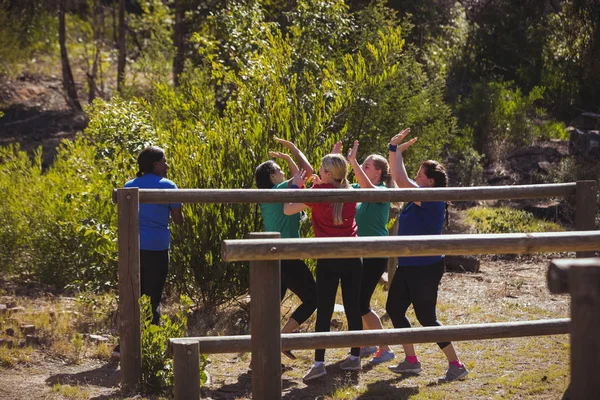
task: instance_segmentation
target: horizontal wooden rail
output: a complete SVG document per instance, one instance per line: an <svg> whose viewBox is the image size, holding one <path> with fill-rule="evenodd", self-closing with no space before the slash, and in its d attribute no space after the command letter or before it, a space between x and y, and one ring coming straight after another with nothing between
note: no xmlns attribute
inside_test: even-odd
<svg viewBox="0 0 600 400"><path fill-rule="evenodd" d="M569 333L569 327L570 319L557 319L494 323L451 326L356 331L284 334L281 335L281 350L294 350L324 348L340 348L355 347L367 345L393 345L411 343L422 343L477 340L564 334ZM182 341L197 340L200 346L199 351L204 354L251 352L251 342L250 335L239 336L202 337L172 338L169 342L169 349L172 349L174 343L178 343Z"/></svg>
<svg viewBox="0 0 600 400"><path fill-rule="evenodd" d="M557 184L523 185L505 186L450 188L396 189L381 190L355 189L348 191L342 191L338 189L303 190L293 189L272 190L268 189L181 189L177 190L159 189L139 189L139 203L257 203L266 202L270 203L291 202L341 202L432 201L459 201L546 198L573 196L576 192L576 183L562 183ZM113 192L113 201L116 201L116 188Z"/></svg>
<svg viewBox="0 0 600 400"><path fill-rule="evenodd" d="M541 252L592 251L600 250L600 231L582 231L539 233L438 235L378 237L323 238L287 239L256 239L224 240L222 246L222 257L224 261L278 260L316 258L350 258L367 256L371 257L412 256L487 254L517 254Z"/></svg>

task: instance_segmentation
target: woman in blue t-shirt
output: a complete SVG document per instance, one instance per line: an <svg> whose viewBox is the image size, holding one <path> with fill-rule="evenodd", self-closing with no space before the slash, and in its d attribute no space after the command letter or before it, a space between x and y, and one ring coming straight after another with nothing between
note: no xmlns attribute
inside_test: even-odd
<svg viewBox="0 0 600 400"><path fill-rule="evenodd" d="M411 326L405 314L412 303L417 318L422 326L441 326L436 314L438 287L444 272L443 254L438 256L398 257L398 266L390 287L386 306L386 310L395 328L407 328ZM422 163L414 180L409 178L405 167L402 152L416 142L417 138L401 143L410 132L410 128L404 130L392 138L389 145L389 158L392 175L399 188L419 188L446 187L448 183L447 173L442 165L435 161L429 160ZM429 201L425 202L410 202L405 205L400 215L398 235L434 235L441 234L447 217L447 204L443 201ZM446 375L442 379L448 381L464 378L469 372L458 358L451 342L441 342L437 344L447 357L449 365ZM390 367L392 371L400 373L421 373L421 364L417 358L413 344L403 344L406 358L396 366Z"/></svg>
<svg viewBox="0 0 600 400"><path fill-rule="evenodd" d="M160 318L160 303L169 267L169 255L170 241L169 218L171 217L174 223L179 224L183 223L183 216L180 203L174 204L139 204L140 255L140 274L141 294L149 296L152 308L152 324L158 325ZM148 146L138 156L138 168L137 177L127 182L124 187L136 187L142 189L178 189L174 182L166 178L168 167L164 151L160 148L155 146Z"/></svg>

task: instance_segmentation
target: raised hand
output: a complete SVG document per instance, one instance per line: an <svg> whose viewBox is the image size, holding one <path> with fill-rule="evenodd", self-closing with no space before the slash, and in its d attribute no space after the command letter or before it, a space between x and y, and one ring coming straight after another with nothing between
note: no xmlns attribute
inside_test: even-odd
<svg viewBox="0 0 600 400"><path fill-rule="evenodd" d="M359 144L358 140L355 140L354 143L353 148L348 151L348 155L347 157L350 162L353 163L356 161L356 157L358 149Z"/></svg>
<svg viewBox="0 0 600 400"><path fill-rule="evenodd" d="M399 133L392 137L391 141L390 139L390 144L395 145L395 146L399 145L410 132L410 128L406 128Z"/></svg>
<svg viewBox="0 0 600 400"><path fill-rule="evenodd" d="M293 143L287 140L274 136L275 137L273 137L275 141L290 150L294 150L296 147Z"/></svg>
<svg viewBox="0 0 600 400"><path fill-rule="evenodd" d="M403 152L415 143L418 139L418 137L415 137L404 143L402 143L399 145L398 146L397 151Z"/></svg>
<svg viewBox="0 0 600 400"><path fill-rule="evenodd" d="M306 171L304 169L300 169L294 176L292 180L292 184L297 186L299 187L303 187L307 179L306 175Z"/></svg>
<svg viewBox="0 0 600 400"><path fill-rule="evenodd" d="M331 154L341 154L342 147L342 143L341 140L337 142L336 142L333 147L331 151Z"/></svg>
<svg viewBox="0 0 600 400"><path fill-rule="evenodd" d="M316 174L314 174L309 178L313 185L319 185L321 184L321 180L319 176Z"/></svg>
<svg viewBox="0 0 600 400"><path fill-rule="evenodd" d="M288 154L276 151L269 151L269 156L273 158L278 158L282 159L287 160L291 158Z"/></svg>

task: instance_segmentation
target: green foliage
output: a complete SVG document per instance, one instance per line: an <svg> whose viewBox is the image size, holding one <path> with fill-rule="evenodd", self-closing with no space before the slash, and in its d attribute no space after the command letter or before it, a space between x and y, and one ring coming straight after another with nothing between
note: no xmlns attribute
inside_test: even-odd
<svg viewBox="0 0 600 400"><path fill-rule="evenodd" d="M144 295L140 299L142 326L141 346L142 350L142 385L144 390L153 392L163 390L173 385L173 360L168 356L167 349L169 339L184 337L187 324L187 317L192 300L185 296L180 297L179 309L173 320L165 315L161 315L160 325L152 325L152 310L149 297ZM206 383L207 377L205 370L208 361L206 355L200 354L200 385Z"/></svg>
<svg viewBox="0 0 600 400"><path fill-rule="evenodd" d="M533 117L542 115L543 111L537 108L534 103L542 98L544 89L536 87L527 95L523 94L518 87L513 89L511 82L476 83L470 96L464 100L460 106L461 123L471 128L473 132L474 148L479 152L485 154L491 161L496 160L502 151L510 150L530 143L534 140Z"/></svg>
<svg viewBox="0 0 600 400"><path fill-rule="evenodd" d="M491 233L517 233L562 231L563 229L559 224L535 218L532 213L521 210L517 210L507 207L494 208L482 207L476 207L468 210L466 222L474 227L476 233L480 233L484 234Z"/></svg>

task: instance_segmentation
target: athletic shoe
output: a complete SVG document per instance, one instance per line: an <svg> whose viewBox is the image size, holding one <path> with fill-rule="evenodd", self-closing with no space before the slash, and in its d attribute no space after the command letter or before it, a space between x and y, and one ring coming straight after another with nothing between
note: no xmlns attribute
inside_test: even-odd
<svg viewBox="0 0 600 400"><path fill-rule="evenodd" d="M422 371L421 367L421 363L417 361L415 364L411 363L406 360L404 360L397 365L388 367L391 371L398 373L403 373L418 374Z"/></svg>
<svg viewBox="0 0 600 400"><path fill-rule="evenodd" d="M303 381L305 382L313 380L321 377L327 374L324 364L317 365L319 366L313 365L311 368L303 377Z"/></svg>
<svg viewBox="0 0 600 400"><path fill-rule="evenodd" d="M340 367L342 370L349 371L354 371L361 370L362 367L360 357L352 358L353 357L348 357L348 358L340 363Z"/></svg>
<svg viewBox="0 0 600 400"><path fill-rule="evenodd" d="M378 347L376 346L365 346L360 348L360 357L368 357L375 353L378 349Z"/></svg>
<svg viewBox="0 0 600 400"><path fill-rule="evenodd" d="M456 380L461 379L467 376L469 372L463 364L460 368L452 364L450 364L447 371L445 376L440 379L444 381L448 382Z"/></svg>
<svg viewBox="0 0 600 400"><path fill-rule="evenodd" d="M389 351L379 348L372 359L370 360L370 364L373 365L377 365L391 360L395 358L395 355L393 351L389 350Z"/></svg>

